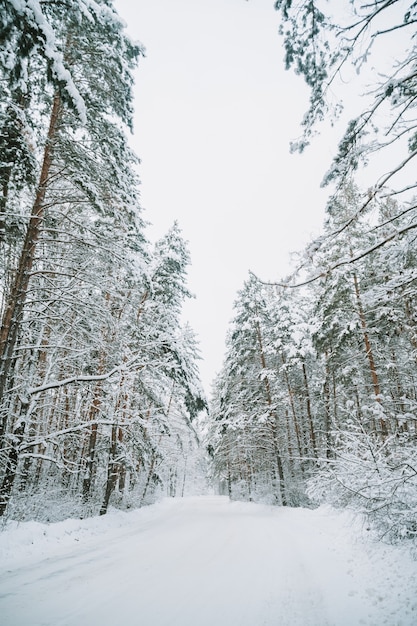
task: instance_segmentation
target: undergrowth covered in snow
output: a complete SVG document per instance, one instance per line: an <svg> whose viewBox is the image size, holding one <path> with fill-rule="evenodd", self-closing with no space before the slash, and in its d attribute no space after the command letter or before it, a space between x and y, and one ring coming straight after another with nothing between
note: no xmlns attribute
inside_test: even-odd
<svg viewBox="0 0 417 626"><path fill-rule="evenodd" d="M414 442L409 442L406 433L389 437L383 440L369 433L360 432L358 428L355 432L344 432L337 435L337 454L334 458L323 461L320 471L310 480L308 492L313 501L320 503L326 502L337 508L347 508L362 514L381 539L395 543L404 540L417 550L417 450Z"/></svg>

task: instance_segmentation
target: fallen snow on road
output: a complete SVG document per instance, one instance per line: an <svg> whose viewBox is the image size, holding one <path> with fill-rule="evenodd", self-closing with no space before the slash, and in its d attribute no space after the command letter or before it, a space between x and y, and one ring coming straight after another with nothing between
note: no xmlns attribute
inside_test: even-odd
<svg viewBox="0 0 417 626"><path fill-rule="evenodd" d="M167 499L155 505L128 513L112 511L105 517L82 520L70 520L49 525L28 522L20 524L11 523L0 535L0 626L384 626L415 626L417 622L417 562L412 560L405 549L376 543L351 516L323 508L315 510L278 508L248 503L230 503L226 497L206 497Z"/></svg>

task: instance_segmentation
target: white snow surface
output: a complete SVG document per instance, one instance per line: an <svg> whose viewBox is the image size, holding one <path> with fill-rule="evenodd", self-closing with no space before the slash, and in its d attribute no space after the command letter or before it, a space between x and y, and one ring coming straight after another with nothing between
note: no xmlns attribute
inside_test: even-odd
<svg viewBox="0 0 417 626"><path fill-rule="evenodd" d="M189 498L172 499L132 512L111 511L107 516L49 524L9 522L0 534L0 626L377 626L415 626L417 622L417 564L405 547L391 546L375 541L358 520L349 515L324 507L315 510L279 508L256 504L230 502L227 497L202 496Z"/></svg>

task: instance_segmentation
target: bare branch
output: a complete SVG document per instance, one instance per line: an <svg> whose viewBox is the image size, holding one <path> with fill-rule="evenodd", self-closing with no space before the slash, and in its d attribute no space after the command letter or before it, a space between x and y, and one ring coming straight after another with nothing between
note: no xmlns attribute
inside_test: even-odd
<svg viewBox="0 0 417 626"><path fill-rule="evenodd" d="M380 248L399 236L410 230L417 228L417 222L414 223L396 231L381 241L355 256L348 259L345 259L331 266L324 271L300 283L291 284L290 282L285 283L275 282L269 282L263 281L252 272L249 273L252 275L262 284L270 286L275 286L287 288L298 288L312 283L320 279L328 276L336 269L343 266L352 264L356 262ZM295 272L288 280L295 276L297 272Z"/></svg>
<svg viewBox="0 0 417 626"><path fill-rule="evenodd" d="M54 389L75 383L88 382L93 382L106 380L118 373L130 370L140 356L137 355L125 363L117 366L108 372L100 375L78 375L55 381L50 382L28 390L28 395L33 396L50 389ZM142 369L145 365L136 366L136 369Z"/></svg>

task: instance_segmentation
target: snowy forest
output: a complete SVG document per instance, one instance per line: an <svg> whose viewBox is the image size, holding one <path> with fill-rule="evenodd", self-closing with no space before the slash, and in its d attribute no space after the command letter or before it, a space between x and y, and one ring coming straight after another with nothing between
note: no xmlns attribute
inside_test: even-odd
<svg viewBox="0 0 417 626"><path fill-rule="evenodd" d="M287 70L295 70L310 88L310 105L302 122L303 134L292 150L306 151L323 121L344 119L344 110L336 94L347 72L350 90L370 66L373 82L364 95L357 87L361 110L349 121L324 182L330 189L322 235L297 254L297 269L272 284L251 273L237 295L223 363L207 402L198 374L198 338L181 316L183 302L191 296L187 286L188 248L173 214L172 227L160 241L149 242L139 199L138 158L128 144L133 115L132 76L145 50L130 40L111 0L6 0L0 7L0 44L2 97L0 103L0 304L2 321L0 341L0 516L16 519L50 520L105 514L110 506L135 509L158 498L202 491L207 485L230 498L294 507L325 503L364 512L384 537L393 540L417 535L417 274L415 168L417 149L416 2L395 0L371 2L346 1L344 19L328 14L330 2L277 0ZM390 66L384 53L392 39L402 52ZM365 167L371 175L364 187L361 176Z"/></svg>
<svg viewBox="0 0 417 626"><path fill-rule="evenodd" d="M213 474L229 496L292 506L305 506L326 502L338 507L350 507L365 514L383 536L391 540L416 536L417 460L416 396L417 330L416 296L417 260L416 237L417 217L415 165L417 146L416 2L373 2L368 4L352 1L343 22L335 23L317 7L330 10L328 3L304 2L293 6L290 0L275 2L282 15L282 30L287 68L294 67L311 88L310 106L303 120L303 136L292 148L303 152L324 120L335 122L344 113L340 102L333 99L349 76L349 91L370 63L372 85L360 94L360 113L348 122L336 156L322 183L331 188L322 235L298 254L296 272L273 285L250 273L235 302L235 315L228 333L226 359L216 382L211 412L210 447ZM366 165L373 177L363 191L358 181ZM401 52L390 67L385 49L396 50L400 42Z"/></svg>
<svg viewBox="0 0 417 626"><path fill-rule="evenodd" d="M205 405L196 367L197 345L192 330L180 323L181 304L189 295L185 279L190 256L175 219L169 232L153 245L146 238L138 199L137 158L129 148L127 135L132 122L132 73L143 51L125 36L124 27L110 2L78 1L66 3L6 2L1 9L2 100L1 105L1 262L2 314L0 391L1 403L1 514L31 517L105 513L111 497L114 505L139 506L161 485L173 495L183 490L185 468L199 440L190 421Z"/></svg>

